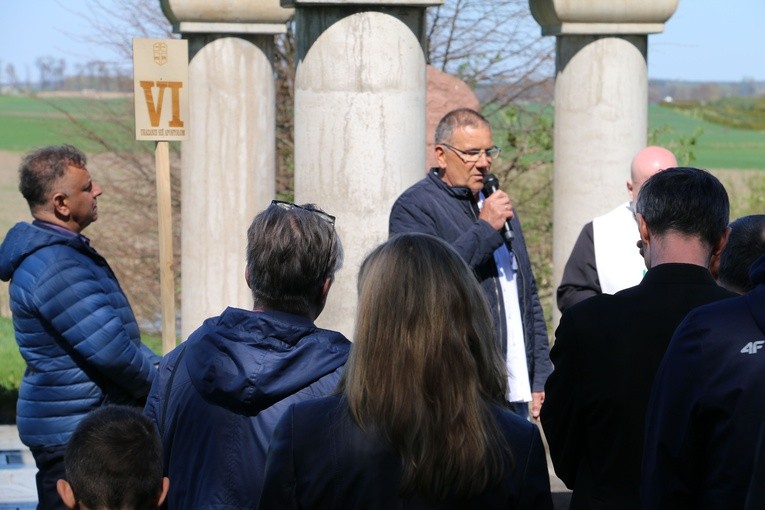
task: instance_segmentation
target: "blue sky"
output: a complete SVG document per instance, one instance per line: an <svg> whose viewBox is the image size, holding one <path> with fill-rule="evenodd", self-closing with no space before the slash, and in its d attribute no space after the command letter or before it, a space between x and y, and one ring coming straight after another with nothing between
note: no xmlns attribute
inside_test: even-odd
<svg viewBox="0 0 765 510"><path fill-rule="evenodd" d="M765 0L680 0L677 10L665 25L664 33L650 36L648 60L650 78L665 79L687 79L697 81L739 81L745 78L752 78L765 82Z"/></svg>
<svg viewBox="0 0 765 510"><path fill-rule="evenodd" d="M649 77L659 79L680 79L698 81L739 81L747 77L765 82L765 0L680 0L678 9L666 25L664 34L649 36ZM89 23L76 14L86 9L88 2L84 0L0 0L0 72L4 73L7 63L13 63L19 78L26 81L26 72L33 81L38 77L35 61L38 57L50 55L67 60L70 72L77 61L81 63L95 57L108 61L118 59L108 49L86 45L77 40L77 35L87 34L90 30ZM100 0L107 5L120 0Z"/></svg>

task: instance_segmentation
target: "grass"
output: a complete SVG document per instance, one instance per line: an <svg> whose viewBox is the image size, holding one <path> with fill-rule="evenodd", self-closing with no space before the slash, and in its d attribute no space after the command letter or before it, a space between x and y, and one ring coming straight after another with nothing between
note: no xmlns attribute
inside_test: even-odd
<svg viewBox="0 0 765 510"><path fill-rule="evenodd" d="M686 101L677 101L663 104L665 107L689 113L694 116L721 125L736 128L765 132L765 96L759 97L730 97L711 102L690 100Z"/></svg>
<svg viewBox="0 0 765 510"><path fill-rule="evenodd" d="M72 118L84 127L120 149L129 149L134 143L134 133L118 127L111 119L116 117L131 119L133 115L132 98L126 97L103 99L86 98L10 96L0 96L0 150L23 153L33 147L64 143L71 143L90 153L103 151L103 146L84 134L63 112L71 112ZM682 137L691 137L700 130L697 142L692 148L696 164L709 169L765 169L765 138L762 131L741 129L703 120L707 118L722 120L748 119L756 106L742 100L726 99L693 107L673 107L661 105L649 105L649 128L656 134L654 144L673 146ZM533 112L543 112L544 116L552 119L553 109L548 105L528 105L523 108ZM506 141L510 134L497 131L497 140ZM491 116L494 120L504 113L494 112ZM523 125L524 119L519 119L515 124ZM511 150L504 142L505 150Z"/></svg>
<svg viewBox="0 0 765 510"><path fill-rule="evenodd" d="M0 423L15 423L15 405L18 394L18 388L25 366L15 342L12 320L0 316Z"/></svg>
<svg viewBox="0 0 765 510"><path fill-rule="evenodd" d="M15 423L15 409L19 385L26 366L16 343L12 320L4 317L0 317L0 423ZM161 353L161 338L156 336L144 335L141 340L156 353Z"/></svg>
<svg viewBox="0 0 765 510"><path fill-rule="evenodd" d="M73 144L88 152L96 148L94 144L81 138L76 129L72 129L70 123L65 119L37 117L26 117L10 116L4 113L0 117L0 140L2 140L2 148L8 151L25 152L31 148L49 145L58 145L66 143Z"/></svg>
<svg viewBox="0 0 765 510"><path fill-rule="evenodd" d="M15 152L25 152L34 147L67 143L73 144L87 153L103 152L103 145L84 133L87 130L122 149L127 149L135 143L132 131L128 132L112 120L116 117L132 119L132 100L128 98L106 99L17 96L0 96L0 150Z"/></svg>
<svg viewBox="0 0 765 510"><path fill-rule="evenodd" d="M649 105L649 124L652 130L660 130L655 143L662 145L671 145L673 141L683 136L692 136L700 128L701 132L693 149L696 165L709 169L765 169L765 134L761 131L755 131L730 127L712 123L702 119L690 110L679 110L657 105Z"/></svg>
<svg viewBox="0 0 765 510"><path fill-rule="evenodd" d="M5 114L18 117L30 117L34 116L47 117L66 111L75 112L80 116L96 116L101 115L106 111L119 111L132 113L132 99L128 97L102 99L83 97L58 97L36 96L18 96L0 95L0 110Z"/></svg>

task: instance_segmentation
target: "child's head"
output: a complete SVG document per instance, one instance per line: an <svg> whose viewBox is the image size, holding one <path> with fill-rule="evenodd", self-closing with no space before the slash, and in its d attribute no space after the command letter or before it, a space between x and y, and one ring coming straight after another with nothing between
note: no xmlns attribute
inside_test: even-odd
<svg viewBox="0 0 765 510"><path fill-rule="evenodd" d="M136 408L121 406L106 406L93 411L81 421L68 443L65 454L66 480L58 480L58 491L67 507L95 510L142 510L157 509L166 496L168 485L167 478L163 478L162 449L156 425Z"/></svg>

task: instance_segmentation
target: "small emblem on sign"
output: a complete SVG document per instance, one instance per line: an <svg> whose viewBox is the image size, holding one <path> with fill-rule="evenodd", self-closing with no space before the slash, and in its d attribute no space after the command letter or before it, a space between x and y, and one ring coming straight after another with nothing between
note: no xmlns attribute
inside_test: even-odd
<svg viewBox="0 0 765 510"><path fill-rule="evenodd" d="M162 42L158 42L153 45L153 54L154 62L159 65L164 65L168 60L168 51L167 44Z"/></svg>

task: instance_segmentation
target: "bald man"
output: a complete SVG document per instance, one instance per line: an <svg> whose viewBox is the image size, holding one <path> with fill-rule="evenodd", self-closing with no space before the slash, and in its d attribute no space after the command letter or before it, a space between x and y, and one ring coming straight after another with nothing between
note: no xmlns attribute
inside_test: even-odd
<svg viewBox="0 0 765 510"><path fill-rule="evenodd" d="M557 306L561 312L572 305L598 294L612 294L640 283L646 271L645 263L636 246L639 234L633 210L633 204L642 185L649 177L662 170L677 166L676 158L669 150L656 146L649 146L638 152L631 162L630 178L626 182L629 200L608 213L594 219L583 227L565 267L561 282L557 290Z"/></svg>

